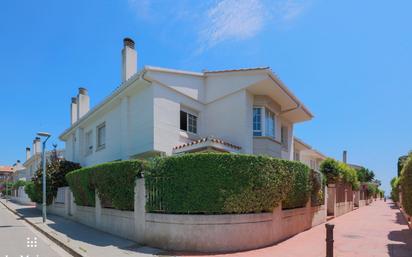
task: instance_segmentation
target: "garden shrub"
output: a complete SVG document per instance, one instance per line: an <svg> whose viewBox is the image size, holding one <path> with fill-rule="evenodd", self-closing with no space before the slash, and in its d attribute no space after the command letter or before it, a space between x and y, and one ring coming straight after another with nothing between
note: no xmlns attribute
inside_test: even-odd
<svg viewBox="0 0 412 257"><path fill-rule="evenodd" d="M400 177L394 177L391 181L391 189L392 187L391 194L391 199L395 202L399 202L399 193L400 193L399 189L399 185Z"/></svg>
<svg viewBox="0 0 412 257"><path fill-rule="evenodd" d="M49 206L52 203L57 194L58 188L68 186L65 176L68 173L72 171L80 168L80 164L72 162L58 157L56 149L54 150L51 155L49 159L46 163L46 202ZM32 179L34 185L31 190L37 191L32 195L42 194L43 174L43 170L41 166L36 172ZM39 199L35 198L37 203L41 203L43 198ZM30 199L33 201L35 199Z"/></svg>
<svg viewBox="0 0 412 257"><path fill-rule="evenodd" d="M310 174L310 178L312 187L311 190L311 206L319 206L324 204L324 190L325 182L323 177L321 173L313 170L311 170Z"/></svg>
<svg viewBox="0 0 412 257"><path fill-rule="evenodd" d="M33 181L30 181L26 183L25 188L24 187L25 192L31 200L33 202L41 203L42 201L42 192L38 190L35 189L35 186Z"/></svg>
<svg viewBox="0 0 412 257"><path fill-rule="evenodd" d="M289 209L305 207L305 206L309 199L310 194L312 187L312 181L310 175L310 171L309 167L305 165L301 165L301 163L295 162L291 162L289 166L296 166L291 169L295 170L291 174L293 178L292 183L291 189L287 195L286 199L282 203L282 209Z"/></svg>
<svg viewBox="0 0 412 257"><path fill-rule="evenodd" d="M198 153L154 159L152 168L144 175L149 198L146 206L147 212L159 212L185 214L217 214L240 213L254 213L271 211L283 201L292 187L295 172L299 174L294 181L304 181L306 174L307 166L301 163L261 156L237 154L207 153ZM302 182L305 191L308 183Z"/></svg>
<svg viewBox="0 0 412 257"><path fill-rule="evenodd" d="M12 189L17 190L18 190L19 187L22 187L26 185L26 181L21 180L17 180L17 181L13 183Z"/></svg>
<svg viewBox="0 0 412 257"><path fill-rule="evenodd" d="M358 175L356 170L352 168L348 165L330 158L329 158L321 163L320 169L323 174L326 178L327 184L332 184L341 182L346 183L351 185L353 190L358 190L360 186L358 179Z"/></svg>
<svg viewBox="0 0 412 257"><path fill-rule="evenodd" d="M128 160L126 161L118 161L105 163L89 167L86 167L72 172L66 175L66 178L72 191L73 192L76 204L84 206L95 206L95 191L97 191L102 202L109 202L112 207L121 210L134 210L134 195L135 181L137 177L141 177L142 173L146 168L147 166L146 162L139 160Z"/></svg>
<svg viewBox="0 0 412 257"><path fill-rule="evenodd" d="M339 182L340 178L340 169L339 162L331 158L328 158L322 162L320 166L320 169L324 176L325 176L327 184L333 184Z"/></svg>
<svg viewBox="0 0 412 257"><path fill-rule="evenodd" d="M410 156L405 163L401 172L401 179L400 179L402 198L402 203L406 213L409 215L412 215L412 157Z"/></svg>

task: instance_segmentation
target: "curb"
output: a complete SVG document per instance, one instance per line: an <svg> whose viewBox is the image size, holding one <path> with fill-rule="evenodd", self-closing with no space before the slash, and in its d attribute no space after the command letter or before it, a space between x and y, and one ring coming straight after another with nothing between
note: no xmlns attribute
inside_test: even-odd
<svg viewBox="0 0 412 257"><path fill-rule="evenodd" d="M51 234L47 232L38 226L34 223L25 218L25 217L13 209L8 206L2 201L0 201L6 208L14 214L19 217L30 225L35 229L44 235L60 247L66 251L66 252L75 257L89 257L81 254L74 249L66 245L65 243L51 235Z"/></svg>

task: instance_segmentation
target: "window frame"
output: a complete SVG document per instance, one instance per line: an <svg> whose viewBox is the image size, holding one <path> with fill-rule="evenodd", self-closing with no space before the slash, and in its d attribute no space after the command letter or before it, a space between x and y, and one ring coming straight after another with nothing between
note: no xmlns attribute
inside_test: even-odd
<svg viewBox="0 0 412 257"><path fill-rule="evenodd" d="M289 134L289 126L283 125L281 125L281 143L282 147L284 150L288 150L289 146L288 148ZM286 133L286 138L284 135L285 131Z"/></svg>
<svg viewBox="0 0 412 257"><path fill-rule="evenodd" d="M105 148L106 144L106 123L104 122L96 126L96 151L98 151ZM102 144L100 144L99 139L100 133L100 129L101 129L104 128L104 143Z"/></svg>
<svg viewBox="0 0 412 257"><path fill-rule="evenodd" d="M252 120L252 124L253 136L256 137L268 137L274 140L277 140L277 113L270 108L266 106L253 106L252 114L253 112ZM254 120L255 112L254 114L255 109L260 109L260 131L259 129L255 129L255 118ZM267 115L268 113L273 115L272 125L273 135L268 133L269 131Z"/></svg>
<svg viewBox="0 0 412 257"><path fill-rule="evenodd" d="M199 127L199 117L197 113L193 112L183 108L181 108L179 114L179 127L180 131L184 131L184 132L196 135L198 135ZM182 125L181 122L182 113L185 113L186 119L186 129L183 129L181 125ZM194 124L193 122L194 120Z"/></svg>

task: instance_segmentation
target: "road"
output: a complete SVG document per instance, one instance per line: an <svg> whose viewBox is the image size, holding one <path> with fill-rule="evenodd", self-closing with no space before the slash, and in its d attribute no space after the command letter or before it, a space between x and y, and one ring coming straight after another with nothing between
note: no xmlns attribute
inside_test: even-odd
<svg viewBox="0 0 412 257"><path fill-rule="evenodd" d="M335 245L334 249L335 257L412 257L412 233L400 211L392 203L379 200L374 202L369 206L365 206L329 221L335 224L334 235ZM325 226L322 224L278 244L265 248L249 251L220 255L222 257L325 257Z"/></svg>
<svg viewBox="0 0 412 257"><path fill-rule="evenodd" d="M7 209L0 203L0 257L22 257L20 256L29 257L66 257L70 256L66 252L50 241L24 221L22 220Z"/></svg>

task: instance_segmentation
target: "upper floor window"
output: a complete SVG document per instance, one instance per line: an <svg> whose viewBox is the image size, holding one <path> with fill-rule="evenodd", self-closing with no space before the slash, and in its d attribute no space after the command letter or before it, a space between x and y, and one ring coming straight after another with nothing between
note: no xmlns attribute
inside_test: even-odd
<svg viewBox="0 0 412 257"><path fill-rule="evenodd" d="M191 113L186 112L181 110L180 113L180 129L184 131L190 132L196 134L197 134L197 120L198 120L197 116Z"/></svg>
<svg viewBox="0 0 412 257"><path fill-rule="evenodd" d="M106 129L105 123L103 123L98 126L97 126L96 130L97 134L97 146L96 150L97 150L101 149L105 147Z"/></svg>
<svg viewBox="0 0 412 257"><path fill-rule="evenodd" d="M282 126L281 129L281 142L283 147L286 148L288 147L288 127L286 126Z"/></svg>
<svg viewBox="0 0 412 257"><path fill-rule="evenodd" d="M265 136L273 138L275 138L275 127L276 129L275 120L275 115L273 112L266 108L262 107L254 107L253 110L253 136Z"/></svg>
<svg viewBox="0 0 412 257"><path fill-rule="evenodd" d="M262 108L260 107L254 107L253 110L253 136L262 136Z"/></svg>
<svg viewBox="0 0 412 257"><path fill-rule="evenodd" d="M265 136L268 136L274 138L275 136L275 117L274 113L267 109L266 108L265 115L265 127L266 125L265 132Z"/></svg>
<svg viewBox="0 0 412 257"><path fill-rule="evenodd" d="M92 130L91 130L87 132L85 136L85 155L88 155L92 153L93 149L93 145Z"/></svg>
<svg viewBox="0 0 412 257"><path fill-rule="evenodd" d="M294 160L296 161L300 161L300 156L299 152L294 152Z"/></svg>

